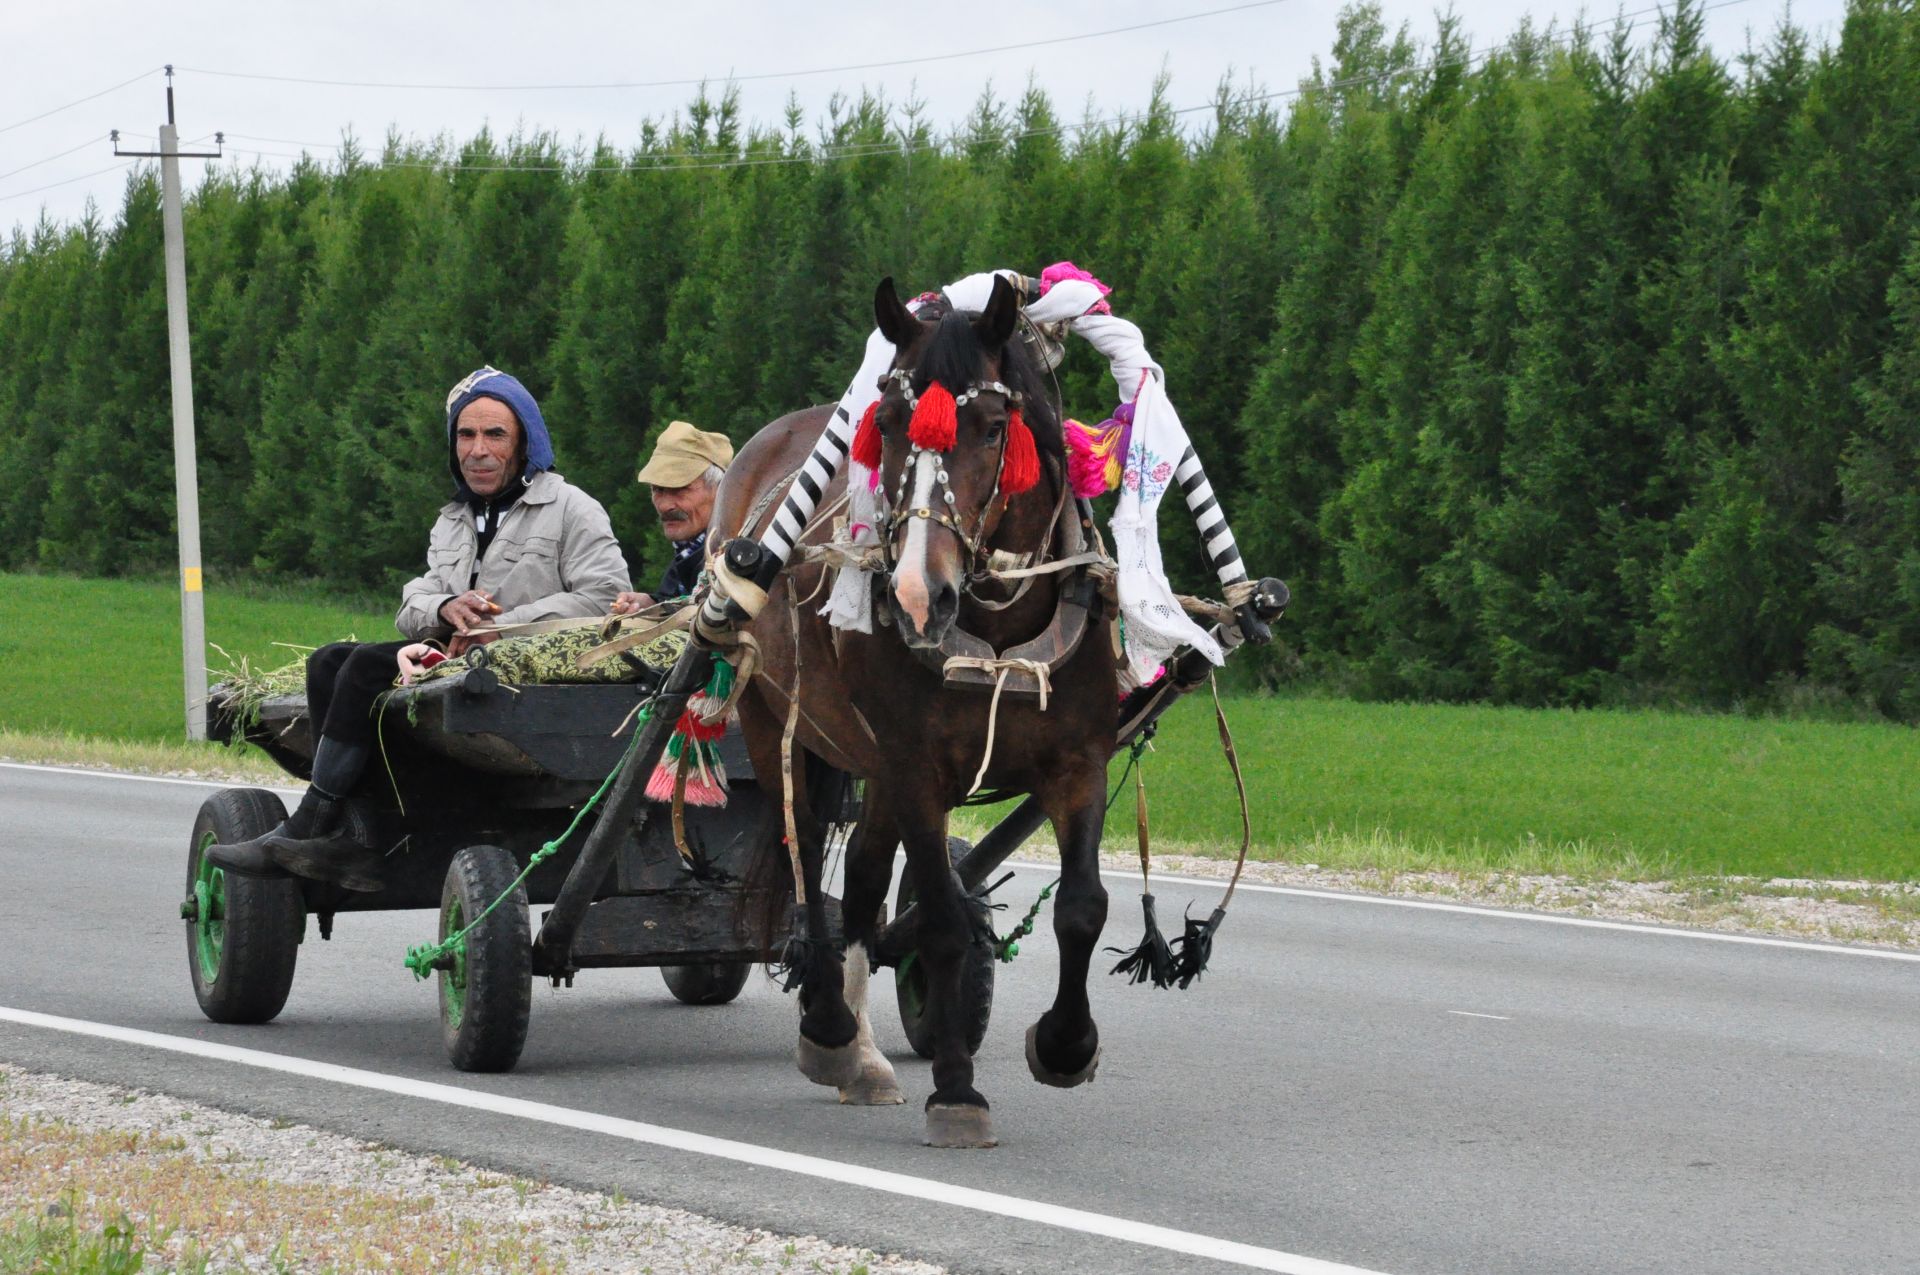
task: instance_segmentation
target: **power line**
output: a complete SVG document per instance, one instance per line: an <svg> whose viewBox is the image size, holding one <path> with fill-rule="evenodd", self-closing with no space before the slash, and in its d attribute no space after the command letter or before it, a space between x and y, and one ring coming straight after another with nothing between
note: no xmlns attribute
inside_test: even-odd
<svg viewBox="0 0 1920 1275"><path fill-rule="evenodd" d="M923 154L941 150L948 142L931 140L923 142L893 141L849 144L794 154L729 156L698 152L673 152L638 156L609 171L673 173L820 162L881 156ZM1239 103L1252 104L1353 87L1449 66L1469 67L1514 47L1511 39L1460 54L1330 81L1241 97ZM570 164L464 164L452 160L375 162L369 167L472 172L593 172L596 166L589 162ZM1118 113L1009 134L1009 142L1124 123L1141 115L1140 111ZM1636 19L1665 12L1666 6L1661 5L1616 15L1611 25L1631 32L1641 25ZM264 158L301 159L301 154L230 146L231 152ZM1575 28L1559 36L1541 36L1540 44L1559 49L1589 28ZM273 138L248 139L338 151L342 143L319 143ZM1175 117L1218 108L1217 100L1168 110ZM86 179L82 177L0 197L2 201ZM1723 0L1703 7L1702 12L1738 6L1751 0Z"/></svg>
<svg viewBox="0 0 1920 1275"><path fill-rule="evenodd" d="M24 165L4 173L0 173L1 180L53 161L94 145L98 142L106 139L108 135L103 133L90 138L68 149Z"/></svg>
<svg viewBox="0 0 1920 1275"><path fill-rule="evenodd" d="M120 163L86 174L26 190L0 195L0 202L9 201L88 179L132 166L126 163Z"/></svg>
<svg viewBox="0 0 1920 1275"><path fill-rule="evenodd" d="M160 66L155 66L119 83L61 106L56 107L15 123L0 127L0 133L8 132L127 87L161 70Z"/></svg>
<svg viewBox="0 0 1920 1275"><path fill-rule="evenodd" d="M722 156L711 152L666 152L634 156L615 170L680 172L808 163L893 154L908 155L939 151L949 143L936 139L923 142L893 141L849 144L796 154ZM1470 67L1514 47L1509 38L1477 50L1333 80L1240 97L1238 103L1251 104L1364 85L1450 66ZM472 172L591 172L595 166L589 162L569 164L471 164L452 159L445 161L392 161L372 163L371 167ZM1004 140L1011 142L1120 124L1139 118L1142 112L1120 112L1009 134ZM1634 20L1665 12L1666 6L1658 5L1616 15L1612 23L1630 33L1641 24ZM1542 45L1559 49L1577 37L1583 29L1577 27L1559 35L1539 37ZM250 138L338 152L344 144L307 142L290 139ZM234 146L235 152L268 158L300 159L302 155ZM1168 110L1166 114L1180 116L1219 108L1218 100ZM1751 0L1723 0L1703 7L1703 12L1745 4Z"/></svg>
<svg viewBox="0 0 1920 1275"><path fill-rule="evenodd" d="M918 65L1055 45L1133 32L1281 4L1287 0L1252 0L1239 5L1086 33L939 54L798 70L649 81L589 83L499 84L419 83L339 80L230 71L182 66L181 71L214 76L328 87L452 91L502 92L571 91L688 87L717 82L726 83L795 78L817 75Z"/></svg>

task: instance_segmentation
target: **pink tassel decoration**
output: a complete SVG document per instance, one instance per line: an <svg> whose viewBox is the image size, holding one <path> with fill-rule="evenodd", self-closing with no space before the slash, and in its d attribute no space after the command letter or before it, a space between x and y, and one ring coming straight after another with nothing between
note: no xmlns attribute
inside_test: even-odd
<svg viewBox="0 0 1920 1275"><path fill-rule="evenodd" d="M1068 467L1070 487L1077 498L1091 499L1117 487L1120 478L1122 457L1121 444L1125 430L1124 422L1111 418L1098 426L1089 426L1071 418L1064 423L1068 447Z"/></svg>

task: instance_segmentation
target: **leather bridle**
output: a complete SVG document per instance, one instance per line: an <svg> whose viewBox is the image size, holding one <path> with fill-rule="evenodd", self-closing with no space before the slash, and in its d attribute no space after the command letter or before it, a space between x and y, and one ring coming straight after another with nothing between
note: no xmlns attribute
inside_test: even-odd
<svg viewBox="0 0 1920 1275"><path fill-rule="evenodd" d="M953 533L967 555L965 575L970 586L991 554L981 542L996 503L1005 504L1000 488L1009 431L1003 428L995 461L993 490L981 506L970 528L962 526L955 512L956 501L946 468L945 454L935 453L937 467L927 504L915 508L909 505L910 485L924 448L914 442L902 467L894 506L878 529L884 559L889 573L898 565L897 539L901 530L915 518ZM1021 392L997 380L973 383L954 395L956 413L984 393L1000 393L1015 410L1023 400ZM911 386L912 374L908 369L896 368L881 381L883 391L890 382L899 386L910 414L918 407L918 397Z"/></svg>

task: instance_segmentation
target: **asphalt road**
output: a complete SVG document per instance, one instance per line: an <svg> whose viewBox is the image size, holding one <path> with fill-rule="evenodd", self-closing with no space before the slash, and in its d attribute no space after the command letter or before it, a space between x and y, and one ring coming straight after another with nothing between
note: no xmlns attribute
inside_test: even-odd
<svg viewBox="0 0 1920 1275"><path fill-rule="evenodd" d="M178 919L188 827L208 787L0 767L0 1006L226 1044L607 1115L1226 1240L1283 1254L1405 1275L1444 1272L1888 1272L1920 1270L1920 962L1355 901L1242 890L1217 943L1213 970L1190 992L1155 992L1100 975L1093 991L1106 1049L1097 1084L1071 1092L1045 1089L1026 1076L1020 1037L1051 996L1053 945L1045 926L1002 973L979 1073L1003 1146L991 1152L935 1151L918 1145L928 1075L888 1011L875 1020L909 1097L906 1107L850 1110L799 1077L790 1060L796 1010L762 978L730 1007L695 1009L673 1003L653 970L586 971L572 990L537 988L529 1047L514 1074L480 1078L453 1072L441 1052L431 984L416 984L400 963L406 945L433 937L430 912L343 916L331 944L310 931L290 1003L272 1026L224 1029L202 1019L193 1000ZM166 1092L756 1225L919 1256L967 1272L1140 1272L1245 1269L1074 1229L501 1113L0 1020L0 1058L23 1066ZM1113 942L1138 938L1136 886L1111 877ZM1211 907L1217 887L1163 884L1161 915ZM1028 869L1002 893L1021 910L1048 878Z"/></svg>

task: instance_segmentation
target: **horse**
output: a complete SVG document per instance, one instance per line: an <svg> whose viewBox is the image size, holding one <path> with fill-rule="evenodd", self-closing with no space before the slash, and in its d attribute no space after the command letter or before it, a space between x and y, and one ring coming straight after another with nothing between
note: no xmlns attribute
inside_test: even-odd
<svg viewBox="0 0 1920 1275"><path fill-rule="evenodd" d="M917 951L927 975L933 1087L925 1106L925 1142L938 1147L996 1146L987 1098L976 1088L966 1033L962 967L979 922L949 860L948 814L976 789L1037 797L1061 847L1061 879L1052 917L1061 957L1054 1001L1026 1033L1029 1069L1040 1083L1069 1088L1092 1080L1101 1054L1086 981L1108 908L1098 862L1108 762L1114 747L1118 682L1110 611L1095 601L1081 613L1080 639L1020 694L994 684L1020 680L1021 670L976 665L975 686L950 685L947 655L957 648L995 655L1059 630L1063 599L1075 590L1083 608L1092 583L1067 572L1033 574L1012 585L990 577L990 562L1059 560L1080 545L1080 511L1070 498L1062 420L1025 341L1016 337L1018 294L1002 277L983 311L920 319L905 307L888 277L874 292L875 322L896 353L870 424L879 431L879 481L893 501L878 530L886 568L870 634L833 627L818 613L828 568L817 562L789 564L748 631L760 648L761 666L739 698L739 721L756 775L777 776L789 764L808 942L798 969L801 1014L796 1060L807 1079L839 1089L842 1102L873 1105L904 1101L891 1066L873 1043L867 990L895 849L903 843L918 908ZM820 438L833 409L820 406L783 416L760 431L738 454L717 495L710 545L762 531L769 510ZM864 802L846 850L840 951L824 940L829 922L820 888L825 826L807 801L806 767L825 763L865 779ZM951 394L951 435L923 430L920 413ZM826 541L829 520L817 514L801 545ZM819 506L830 511L846 483L844 465ZM1024 462L1025 478L1004 482Z"/></svg>

